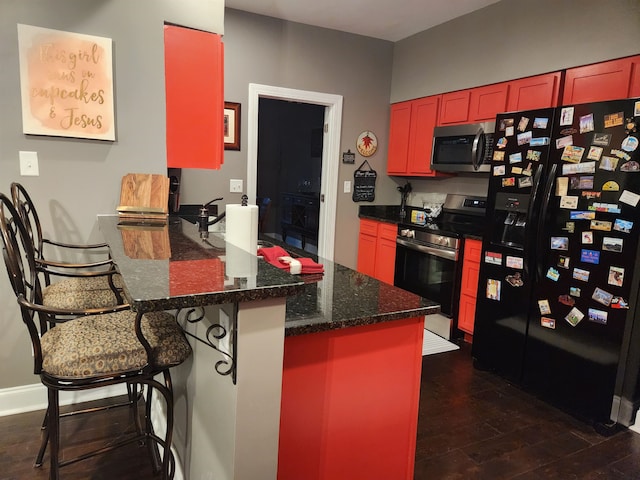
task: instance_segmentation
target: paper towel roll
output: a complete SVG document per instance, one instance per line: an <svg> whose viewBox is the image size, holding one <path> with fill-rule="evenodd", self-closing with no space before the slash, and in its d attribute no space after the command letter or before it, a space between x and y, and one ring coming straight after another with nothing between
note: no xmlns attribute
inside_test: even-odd
<svg viewBox="0 0 640 480"><path fill-rule="evenodd" d="M239 247L227 241L226 243L225 262L225 274L229 279L238 278L256 279L257 271L257 265L258 257L254 254L250 253Z"/></svg>
<svg viewBox="0 0 640 480"><path fill-rule="evenodd" d="M230 204L226 206L226 225L225 240L234 245L256 256L257 250L258 222L258 205L249 205L245 206L237 204Z"/></svg>

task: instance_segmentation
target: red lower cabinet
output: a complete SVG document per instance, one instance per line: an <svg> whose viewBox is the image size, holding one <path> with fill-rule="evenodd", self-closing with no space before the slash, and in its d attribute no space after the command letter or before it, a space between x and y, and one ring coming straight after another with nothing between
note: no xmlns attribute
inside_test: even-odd
<svg viewBox="0 0 640 480"><path fill-rule="evenodd" d="M417 428L422 357L423 318L414 318L285 338L281 417L278 462L278 480L408 480L413 479Z"/></svg>
<svg viewBox="0 0 640 480"><path fill-rule="evenodd" d="M476 300L479 278L479 273L482 245L481 241L473 239L466 239L464 247L463 265L460 294L458 321L458 329L465 333L465 341L471 342L474 330Z"/></svg>
<svg viewBox="0 0 640 480"><path fill-rule="evenodd" d="M366 219L360 219L360 227L357 265L357 270L360 272L387 283L393 284L394 278L397 229L397 225L393 224Z"/></svg>

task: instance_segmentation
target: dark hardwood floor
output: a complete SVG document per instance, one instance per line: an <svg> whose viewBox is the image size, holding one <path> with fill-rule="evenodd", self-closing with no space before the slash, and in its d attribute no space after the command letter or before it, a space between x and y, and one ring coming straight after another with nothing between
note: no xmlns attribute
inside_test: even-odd
<svg viewBox="0 0 640 480"><path fill-rule="evenodd" d="M461 350L424 357L415 474L415 480L492 479L545 480L552 479L609 480L640 479L640 435L627 430L621 431L610 437L601 436L588 426L530 396L488 372L477 371L472 367L469 346L465 344ZM48 455L42 468L34 469L32 465L39 445L39 428L43 412L33 412L0 418L0 479L48 479ZM61 471L64 480L97 479L144 480L154 478L146 448L130 446L124 449L67 467ZM87 416L73 417L63 420L63 441L66 456L73 456L80 450L99 445L130 430L129 414L126 408Z"/></svg>

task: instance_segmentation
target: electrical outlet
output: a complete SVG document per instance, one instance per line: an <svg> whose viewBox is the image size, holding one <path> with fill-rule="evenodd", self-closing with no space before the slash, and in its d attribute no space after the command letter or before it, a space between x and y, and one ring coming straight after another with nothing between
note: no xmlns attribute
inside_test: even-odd
<svg viewBox="0 0 640 480"><path fill-rule="evenodd" d="M37 152L19 151L20 169L20 176L39 176L38 159Z"/></svg>
<svg viewBox="0 0 640 480"><path fill-rule="evenodd" d="M242 193L243 191L243 180L241 179L230 179L230 192L233 193Z"/></svg>

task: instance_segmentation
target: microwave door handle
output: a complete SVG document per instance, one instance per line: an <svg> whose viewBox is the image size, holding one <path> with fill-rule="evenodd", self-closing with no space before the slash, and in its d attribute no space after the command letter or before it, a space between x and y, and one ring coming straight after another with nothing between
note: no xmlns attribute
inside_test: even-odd
<svg viewBox="0 0 640 480"><path fill-rule="evenodd" d="M484 139L484 129L480 128L474 138L472 146L472 153L471 157L474 170L478 170L480 166L479 158L481 153L482 155L484 150L484 145L481 145L481 141Z"/></svg>

